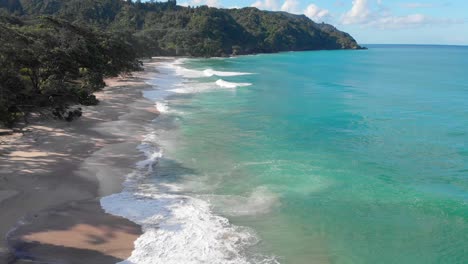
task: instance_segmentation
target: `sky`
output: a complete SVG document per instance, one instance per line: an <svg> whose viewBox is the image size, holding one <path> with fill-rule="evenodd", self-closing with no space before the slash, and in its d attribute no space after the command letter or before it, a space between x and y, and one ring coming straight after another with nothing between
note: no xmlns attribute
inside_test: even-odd
<svg viewBox="0 0 468 264"><path fill-rule="evenodd" d="M437 44L468 45L468 0L428 0L424 1L384 0L178 0L178 5L207 5L215 7L234 8L253 6L263 10L284 11L297 14L304 14L316 22L330 23L339 29L350 33L360 44Z"/></svg>

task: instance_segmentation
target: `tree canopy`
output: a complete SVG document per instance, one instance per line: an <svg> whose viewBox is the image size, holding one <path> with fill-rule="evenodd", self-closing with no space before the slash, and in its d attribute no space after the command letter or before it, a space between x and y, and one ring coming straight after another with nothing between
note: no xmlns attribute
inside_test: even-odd
<svg viewBox="0 0 468 264"><path fill-rule="evenodd" d="M107 31L127 31L132 33L145 48L145 52L152 55L207 56L226 56L234 54L269 53L273 52L327 49L356 49L361 48L352 37L330 25L316 23L303 15L295 15L284 12L261 11L256 8L249 7L240 9L218 9L205 6L195 7L189 7L177 6L175 0L164 2L149 1L95 0L4 0L4 10L25 17L35 17L41 15L52 15L80 25L84 25Z"/></svg>
<svg viewBox="0 0 468 264"><path fill-rule="evenodd" d="M34 107L41 106L53 107L70 103L92 104L97 102L91 93L104 86L103 77L116 75L122 72L137 70L141 66L137 58L155 56L193 56L202 57L240 55L244 54L327 49L357 49L361 48L349 34L340 31L328 24L319 24L302 15L295 15L283 12L261 11L255 8L229 9L218 9L205 6L195 7L177 6L175 0L164 2L147 1L99 0L0 0L0 122L8 124Z"/></svg>
<svg viewBox="0 0 468 264"><path fill-rule="evenodd" d="M97 102L92 93L104 87L103 76L114 76L121 72L127 72L139 69L140 65L130 36L124 33L103 34L103 32L98 33L90 29L77 26L67 21L50 17L39 17L33 20L23 21L16 18L3 16L0 21L0 121L6 124L10 124L18 117L35 107L59 107L70 103L93 104Z"/></svg>

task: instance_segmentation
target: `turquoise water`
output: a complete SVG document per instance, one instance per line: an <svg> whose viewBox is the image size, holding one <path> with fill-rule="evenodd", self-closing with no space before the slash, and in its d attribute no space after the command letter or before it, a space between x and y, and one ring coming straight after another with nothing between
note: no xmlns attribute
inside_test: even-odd
<svg viewBox="0 0 468 264"><path fill-rule="evenodd" d="M213 69L217 71L255 73L250 75L194 78L187 86L213 83L219 79L233 83L252 84L235 88L219 88L168 97L168 108L177 113L177 143L168 153L179 165L191 172L177 180L185 182L185 190L211 203L215 212L228 218L233 225L251 228L261 240L249 250L253 259L255 254L274 255L279 263L396 263L400 264L455 263L468 263L468 48L443 46L371 46L367 51L326 51L287 53L220 59L186 60L183 67L196 70Z"/></svg>

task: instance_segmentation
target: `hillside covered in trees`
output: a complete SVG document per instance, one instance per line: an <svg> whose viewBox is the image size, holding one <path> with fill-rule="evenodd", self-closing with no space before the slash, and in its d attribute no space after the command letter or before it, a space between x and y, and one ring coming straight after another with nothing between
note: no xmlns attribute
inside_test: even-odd
<svg viewBox="0 0 468 264"><path fill-rule="evenodd" d="M92 27L98 30L113 31L127 31L133 33L142 45L146 46L148 54L155 55L206 56L223 56L235 54L268 53L272 52L327 49L356 49L360 47L351 36L338 30L330 25L315 23L303 15L294 15L283 12L261 11L255 8L229 9L210 8L205 6L195 8L189 7L177 6L176 1L160 2L137 2L117 0L2 0L4 9L9 13L25 18L32 18L42 15L47 15L61 18L80 26Z"/></svg>
<svg viewBox="0 0 468 264"><path fill-rule="evenodd" d="M57 117L68 119L68 115L64 116L68 104L77 104L92 105L98 102L92 93L104 87L103 76L114 76L122 72L127 72L140 69L140 65L129 35L117 33L96 32L90 29L76 26L69 22L51 17L44 17L25 21L12 17L2 16L0 20L0 122L8 126L25 114L40 107L54 107Z"/></svg>
<svg viewBox="0 0 468 264"><path fill-rule="evenodd" d="M210 8L206 6L196 7L188 7L178 6L175 0L164 2L137 2L118 0L0 0L0 122L9 123L32 108L39 106L55 107L71 103L93 104L97 102L91 94L104 86L103 77L116 75L122 72L137 70L140 65L137 58L153 56L196 56L200 57L223 56L286 51L320 50L327 49L357 49L361 48L349 34L340 31L331 25L315 23L303 15L293 15L288 13L261 11L255 8L229 9Z"/></svg>

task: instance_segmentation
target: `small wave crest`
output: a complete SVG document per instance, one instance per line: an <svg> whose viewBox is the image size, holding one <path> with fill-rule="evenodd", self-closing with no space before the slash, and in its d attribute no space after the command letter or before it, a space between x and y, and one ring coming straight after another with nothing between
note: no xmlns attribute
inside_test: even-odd
<svg viewBox="0 0 468 264"><path fill-rule="evenodd" d="M151 133L147 135L146 135L142 142L137 148L140 152L144 153L147 159L137 162L137 168L140 170L146 170L146 173L150 173L153 172L154 167L163 155L162 149L155 144L156 141L157 143L157 137L155 133Z"/></svg>
<svg viewBox="0 0 468 264"><path fill-rule="evenodd" d="M142 226L144 234L135 241L135 249L129 259L121 264L136 263L142 264L163 263L171 264L182 263L244 264L249 262L241 253L244 247L259 242L251 230L233 226L229 223L227 219L213 214L208 203L202 200L187 196L170 194L147 185L145 190L141 185L139 191L134 193L124 192L103 198L101 202L107 212L125 217Z"/></svg>
<svg viewBox="0 0 468 264"><path fill-rule="evenodd" d="M186 83L182 86L171 89L170 91L175 93L182 94L188 94L206 92L215 90L221 88L228 88L233 89L239 87L245 87L253 85L250 83L242 83L228 82L221 79L219 79L214 83L210 82L206 82L196 83L194 82Z"/></svg>
<svg viewBox="0 0 468 264"><path fill-rule="evenodd" d="M137 163L137 168L135 172L127 176L124 191L101 199L101 205L106 212L126 218L142 226L143 233L135 242L135 248L131 256L119 264L128 264L132 263L145 264L161 263L170 264L176 264L180 263L195 264L209 263L216 264L247 264L252 262L245 254L245 249L259 242L254 231L248 228L231 225L226 218L214 214L208 201L181 193L178 185L171 183L145 183L144 179L152 174L156 166L163 157L163 152L157 143L159 139L156 133L149 133L138 148L147 158ZM278 263L274 260L263 262L271 257L261 257L263 263Z"/></svg>
<svg viewBox="0 0 468 264"><path fill-rule="evenodd" d="M220 86L219 87L228 88L232 88L243 87L250 86L253 84L249 83L242 83L228 82L222 79L220 79L216 81L216 85Z"/></svg>
<svg viewBox="0 0 468 264"><path fill-rule="evenodd" d="M215 89L216 87L217 86L212 83L205 83L191 82L187 82L182 85L179 86L169 90L172 91L170 92L181 94L188 94L199 93L209 91Z"/></svg>
<svg viewBox="0 0 468 264"><path fill-rule="evenodd" d="M249 75L253 73L239 72L232 72L216 71L212 69L207 69L203 71L204 75L208 77L214 76L225 77L236 76Z"/></svg>
<svg viewBox="0 0 468 264"><path fill-rule="evenodd" d="M239 72L230 72L216 71L212 69L200 70L188 69L181 66L175 65L173 65L174 68L177 75L179 75L185 78L199 78L216 76L223 77L231 77L236 76L249 75L253 73Z"/></svg>
<svg viewBox="0 0 468 264"><path fill-rule="evenodd" d="M185 61L184 59L180 59L170 64L169 63L164 65L164 67L168 67L173 69L175 72L175 74L181 76L185 78L199 78L216 76L223 77L227 77L247 75L253 74L254 73L242 72L237 72L219 71L209 68L210 69L201 70L189 69L182 66L180 65L183 65Z"/></svg>
<svg viewBox="0 0 468 264"><path fill-rule="evenodd" d="M168 103L165 101L159 101L155 103L155 106L158 112L161 113L168 113L169 111Z"/></svg>
<svg viewBox="0 0 468 264"><path fill-rule="evenodd" d="M135 171L127 176L122 192L101 198L101 205L106 212L126 218L142 226L143 233L135 242L135 248L130 258L120 264L150 264L157 263L174 264L178 263L195 264L207 263L220 264L278 263L274 257L249 253L249 247L258 243L258 238L253 230L243 227L232 225L227 218L213 213L210 199L205 199L184 193L180 183L157 181L150 178L155 175L158 164L162 167L166 159L165 155L170 155L170 149L164 142L168 140L164 133L158 130L150 133L144 138L138 148L147 158L136 164ZM167 91L179 93L194 93L213 89L226 88L233 88L252 85L249 83L238 83L228 82L220 79L214 83L187 82L186 78L199 78L215 76L234 76L250 74L241 72L223 72L210 69L201 71L188 69L181 66L185 60L177 60L176 62L160 64L162 76L173 76L174 80L163 85L159 82L151 83L166 87ZM224 198L225 204L229 205L231 214L246 215L256 212L268 212L277 201L277 197L268 190L263 188L258 188L247 197ZM165 113L173 111L164 100L155 102L156 109L162 114L159 118L166 117ZM162 149L169 149L165 154Z"/></svg>

